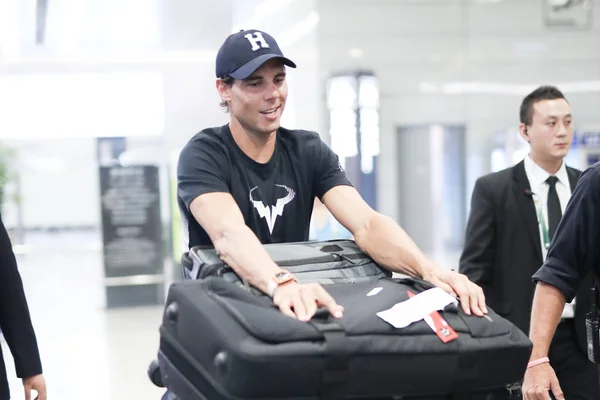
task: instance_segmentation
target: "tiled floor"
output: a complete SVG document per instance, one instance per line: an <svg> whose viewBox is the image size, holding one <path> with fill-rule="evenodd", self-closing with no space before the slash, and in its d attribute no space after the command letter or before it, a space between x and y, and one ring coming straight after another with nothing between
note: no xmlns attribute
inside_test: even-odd
<svg viewBox="0 0 600 400"><path fill-rule="evenodd" d="M28 246L25 254L18 255L19 267L24 283L38 339L48 387L49 400L103 400L160 399L163 391L151 384L146 375L147 366L155 356L158 346L158 331L162 310L161 306L105 310L104 303L102 261L98 235L93 233L75 233L55 235L28 235L27 240ZM10 384L14 400L24 399L21 383L16 379L9 350L2 343L9 370ZM431 256L435 261L450 268L456 265L458 254Z"/></svg>

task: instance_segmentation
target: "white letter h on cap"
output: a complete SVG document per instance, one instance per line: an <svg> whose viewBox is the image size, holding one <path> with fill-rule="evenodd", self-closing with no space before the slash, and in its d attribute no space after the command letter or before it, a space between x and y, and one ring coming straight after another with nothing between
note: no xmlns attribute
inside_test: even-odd
<svg viewBox="0 0 600 400"><path fill-rule="evenodd" d="M255 51L259 50L261 47L264 48L268 48L270 47L264 38L261 32L256 32L253 34L246 34L244 37L250 42L252 46L252 50ZM260 42L260 47L259 45Z"/></svg>

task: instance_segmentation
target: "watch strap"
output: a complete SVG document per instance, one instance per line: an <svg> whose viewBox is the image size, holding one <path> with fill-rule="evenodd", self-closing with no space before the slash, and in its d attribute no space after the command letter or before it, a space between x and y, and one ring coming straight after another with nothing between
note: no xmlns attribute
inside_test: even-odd
<svg viewBox="0 0 600 400"><path fill-rule="evenodd" d="M276 290L279 285L278 284L278 283L273 280L269 280L267 287L267 293L269 297L273 298L275 290Z"/></svg>

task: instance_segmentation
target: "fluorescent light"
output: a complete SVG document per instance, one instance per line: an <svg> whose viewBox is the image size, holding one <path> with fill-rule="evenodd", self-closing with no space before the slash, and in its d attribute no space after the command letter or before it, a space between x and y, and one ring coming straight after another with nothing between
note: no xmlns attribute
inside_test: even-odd
<svg viewBox="0 0 600 400"><path fill-rule="evenodd" d="M163 134L165 123L163 80L161 72L128 72L124 73L65 73L17 74L0 75L0 109L5 111L0 119L0 139L16 139L126 136L158 136Z"/></svg>
<svg viewBox="0 0 600 400"><path fill-rule="evenodd" d="M356 59L361 58L364 56L363 50L359 48L353 48L349 50L349 56Z"/></svg>
<svg viewBox="0 0 600 400"><path fill-rule="evenodd" d="M0 63L4 60L9 60L18 58L20 51L18 21L19 15L16 8L16 1L6 0L4 1L0 0Z"/></svg>
<svg viewBox="0 0 600 400"><path fill-rule="evenodd" d="M84 35L84 24L90 22L86 15L86 6L85 1L79 0L63 0L65 1L55 3L49 2L47 14L46 33L45 46L58 54L71 54L76 53Z"/></svg>
<svg viewBox="0 0 600 400"><path fill-rule="evenodd" d="M118 65L123 64L132 65L169 64L194 64L211 63L215 61L216 51L208 50L199 50L197 51L153 51L135 52L131 51L125 52L99 53L85 53L57 54L53 55L43 54L32 55L26 58L10 60L0 61L0 65L13 66L52 65L89 65L93 66L110 65Z"/></svg>
<svg viewBox="0 0 600 400"><path fill-rule="evenodd" d="M541 84L515 84L491 82L453 82L443 83L421 82L419 85L419 91L424 94L448 94L452 95L469 94L517 95L525 95L537 88ZM589 81L555 82L557 83L551 83L565 93L591 93L600 92L600 80L591 80Z"/></svg>
<svg viewBox="0 0 600 400"><path fill-rule="evenodd" d="M431 82L423 82L419 83L419 91L422 93L426 94L430 94L439 93L441 90L439 85Z"/></svg>

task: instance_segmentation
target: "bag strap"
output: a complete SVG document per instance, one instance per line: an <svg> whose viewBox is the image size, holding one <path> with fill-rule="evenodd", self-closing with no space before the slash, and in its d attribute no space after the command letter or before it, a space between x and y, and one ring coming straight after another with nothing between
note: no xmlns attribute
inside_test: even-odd
<svg viewBox="0 0 600 400"><path fill-rule="evenodd" d="M317 328L324 337L326 348L327 361L323 372L320 395L322 400L340 400L344 398L344 392L347 381L349 364L349 357L347 352L346 337L346 333L343 327L339 323L328 318L324 320L318 317L324 313L319 310L310 323Z"/></svg>
<svg viewBox="0 0 600 400"><path fill-rule="evenodd" d="M455 377L455 383L451 397L452 400L469 400L472 396L471 391L474 385L474 378L477 376L477 364L470 353L461 353L460 346L458 349L458 359Z"/></svg>

